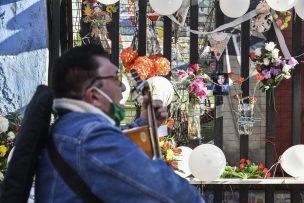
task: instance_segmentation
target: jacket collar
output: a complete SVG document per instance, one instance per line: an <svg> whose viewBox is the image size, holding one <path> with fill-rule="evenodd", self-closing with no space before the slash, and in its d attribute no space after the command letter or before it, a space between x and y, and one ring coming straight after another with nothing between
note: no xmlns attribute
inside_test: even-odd
<svg viewBox="0 0 304 203"><path fill-rule="evenodd" d="M58 99L54 99L53 105L53 109L60 109L58 108L70 110L74 112L86 112L98 114L102 116L108 120L112 125L115 125L115 121L112 119L102 111L94 106L88 103L81 100L72 99L68 98L56 98Z"/></svg>

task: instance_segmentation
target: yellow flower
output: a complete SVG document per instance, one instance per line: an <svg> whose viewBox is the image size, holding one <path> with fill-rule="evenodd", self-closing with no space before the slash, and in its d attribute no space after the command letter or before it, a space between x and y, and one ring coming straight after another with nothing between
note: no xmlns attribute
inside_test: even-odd
<svg viewBox="0 0 304 203"><path fill-rule="evenodd" d="M112 13L113 9L113 5L107 5L106 10L108 13Z"/></svg>
<svg viewBox="0 0 304 203"><path fill-rule="evenodd" d="M167 153L166 156L166 160L173 160L174 156L174 151L171 149L169 149L165 152Z"/></svg>
<svg viewBox="0 0 304 203"><path fill-rule="evenodd" d="M7 151L7 147L3 145L1 145L0 148L0 156L3 157L5 156Z"/></svg>
<svg viewBox="0 0 304 203"><path fill-rule="evenodd" d="M164 146L164 141L160 141L159 144L161 148Z"/></svg>

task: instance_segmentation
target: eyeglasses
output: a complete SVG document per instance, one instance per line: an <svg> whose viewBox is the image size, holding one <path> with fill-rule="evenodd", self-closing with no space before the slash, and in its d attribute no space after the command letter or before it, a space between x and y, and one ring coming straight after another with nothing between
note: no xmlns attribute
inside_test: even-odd
<svg viewBox="0 0 304 203"><path fill-rule="evenodd" d="M89 87L91 87L97 80L112 79L119 82L119 86L122 86L122 74L119 73L115 76L98 76L94 78L88 86Z"/></svg>

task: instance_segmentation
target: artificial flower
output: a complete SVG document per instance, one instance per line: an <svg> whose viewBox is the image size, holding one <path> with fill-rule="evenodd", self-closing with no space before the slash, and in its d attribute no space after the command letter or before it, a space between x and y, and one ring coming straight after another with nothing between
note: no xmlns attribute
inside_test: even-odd
<svg viewBox="0 0 304 203"><path fill-rule="evenodd" d="M270 60L268 58L264 58L263 60L263 64L266 66L268 66L270 64Z"/></svg>
<svg viewBox="0 0 304 203"><path fill-rule="evenodd" d="M272 50L272 56L274 59L278 59L279 57L279 49L275 48L276 49Z"/></svg>
<svg viewBox="0 0 304 203"><path fill-rule="evenodd" d="M11 131L10 132L9 131L7 135L8 139L8 140L12 140L15 139L15 133Z"/></svg>
<svg viewBox="0 0 304 203"><path fill-rule="evenodd" d="M241 84L244 82L244 77L239 77L240 78L236 78L234 81L234 83Z"/></svg>
<svg viewBox="0 0 304 203"><path fill-rule="evenodd" d="M262 52L261 53L261 48L257 48L255 51L255 56L261 56Z"/></svg>
<svg viewBox="0 0 304 203"><path fill-rule="evenodd" d="M9 122L8 119L4 118L6 117L0 116L0 133L6 132L7 131L9 126Z"/></svg>
<svg viewBox="0 0 304 203"><path fill-rule="evenodd" d="M0 157L4 157L5 156L8 149L7 148L5 145L0 145Z"/></svg>
<svg viewBox="0 0 304 203"><path fill-rule="evenodd" d="M264 76L261 74L257 73L256 76L256 80L260 81L264 79Z"/></svg>

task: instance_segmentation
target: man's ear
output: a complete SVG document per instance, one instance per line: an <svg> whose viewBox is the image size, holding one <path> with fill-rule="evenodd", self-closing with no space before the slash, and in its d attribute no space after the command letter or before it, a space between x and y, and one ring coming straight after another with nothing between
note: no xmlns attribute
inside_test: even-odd
<svg viewBox="0 0 304 203"><path fill-rule="evenodd" d="M97 107L100 107L101 106L100 101L98 98L98 96L96 92L97 91L93 89L95 88L88 88L84 93L84 94L83 98L85 102L89 103Z"/></svg>

